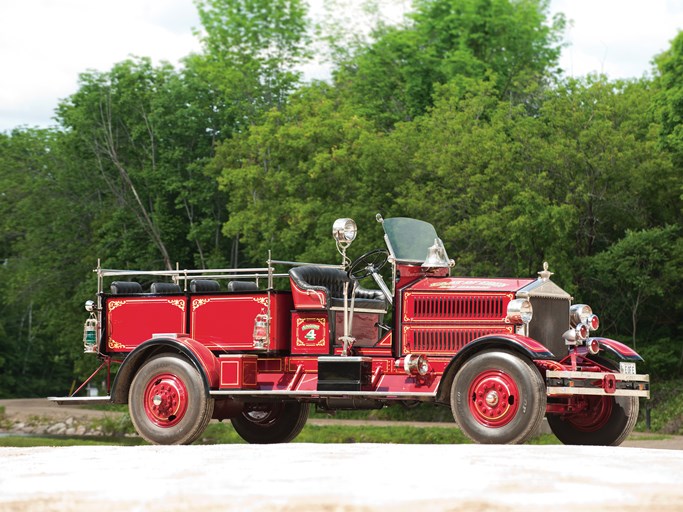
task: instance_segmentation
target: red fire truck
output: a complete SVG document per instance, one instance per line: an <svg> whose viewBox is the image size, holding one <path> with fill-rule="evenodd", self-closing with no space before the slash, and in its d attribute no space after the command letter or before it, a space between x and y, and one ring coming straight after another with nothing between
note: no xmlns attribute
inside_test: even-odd
<svg viewBox="0 0 683 512"><path fill-rule="evenodd" d="M356 235L356 225L350 218L335 221L332 233L343 261L339 266L268 260L266 268L157 271L114 270L97 267L98 291L96 300L85 302L90 316L84 328L85 351L94 353L101 361L99 371L107 371L107 397L77 397L87 381L70 397L52 397L57 403L127 403L136 431L149 442L160 444L188 444L199 438L210 419L229 419L239 435L249 443L275 443L292 441L305 425L311 404L324 411L371 409L428 402L450 407L456 423L470 439L480 443L522 443L536 432L545 415L554 434L565 444L618 445L632 432L639 411L639 397L649 397L649 376L636 373L637 353L619 341L592 335L600 322L587 304L573 304L570 295L551 281L547 263L536 279L450 277L453 264L431 223L408 218L381 219L387 248L369 251L351 262L345 253ZM358 284L364 278L372 278L370 288ZM383 267L390 284L379 274Z"/></svg>

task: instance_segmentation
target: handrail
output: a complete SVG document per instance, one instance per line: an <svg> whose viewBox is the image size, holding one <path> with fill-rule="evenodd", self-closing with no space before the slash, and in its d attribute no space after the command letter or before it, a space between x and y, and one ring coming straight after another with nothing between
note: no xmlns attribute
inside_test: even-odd
<svg viewBox="0 0 683 512"><path fill-rule="evenodd" d="M236 279L245 278L256 279L257 285L259 280L267 278L268 289L273 289L273 278L289 278L289 273L275 273L273 265L299 266L314 265L318 267L344 269L343 265L277 260L271 260L269 251L268 267L262 267L243 268L195 269L155 270L133 270L102 268L98 258L98 266L94 270L98 277L98 294L103 293L103 279L107 277L128 276L158 276L169 277L176 283L183 281L186 287L188 279Z"/></svg>

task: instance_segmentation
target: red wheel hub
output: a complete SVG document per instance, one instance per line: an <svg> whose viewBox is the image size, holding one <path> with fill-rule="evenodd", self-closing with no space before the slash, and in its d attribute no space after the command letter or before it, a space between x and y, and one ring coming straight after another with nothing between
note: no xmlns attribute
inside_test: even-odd
<svg viewBox="0 0 683 512"><path fill-rule="evenodd" d="M176 425L183 417L187 409L188 403L188 394L184 383L178 376L171 374L165 373L156 376L150 380L145 389L143 398L145 411L149 419L157 426L166 428Z"/></svg>
<svg viewBox="0 0 683 512"><path fill-rule="evenodd" d="M607 424L612 414L614 400L610 397L600 396L581 397L585 400L583 409L577 413L565 416L565 420L572 424L578 430L585 432L593 432L599 430Z"/></svg>
<svg viewBox="0 0 683 512"><path fill-rule="evenodd" d="M469 389L470 402L469 403L470 411L475 419L484 426L496 428L507 425L515 416L519 406L519 393L516 383L510 376L499 370L488 370L478 375L473 381Z"/></svg>

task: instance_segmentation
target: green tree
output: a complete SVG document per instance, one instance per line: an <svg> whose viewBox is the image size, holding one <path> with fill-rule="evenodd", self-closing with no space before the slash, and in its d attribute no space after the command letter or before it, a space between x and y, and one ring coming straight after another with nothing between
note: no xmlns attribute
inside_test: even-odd
<svg viewBox="0 0 683 512"><path fill-rule="evenodd" d="M675 222L679 225L683 224L683 182L680 178L683 165L683 32L679 32L672 42L670 48L655 58L658 74L655 79L655 86L656 92L652 104L652 109L654 116L661 124L660 137L663 147L669 151L675 163L676 171L665 185L666 190L676 195L675 200L661 201L659 205L663 210L669 222Z"/></svg>
<svg viewBox="0 0 683 512"><path fill-rule="evenodd" d="M174 268L175 264L207 266L211 254L215 262L225 245L219 230L225 214L214 182L203 171L222 123L211 118L212 100L201 95L201 86L191 69L179 74L167 63L155 68L148 58L119 62L108 72L91 72L82 74L80 89L60 105L58 112L60 122L70 133L70 142L82 152L83 162L97 172L91 183L104 197L109 210L98 218L96 230L100 236L100 244L112 263L154 266L158 260L166 268Z"/></svg>
<svg viewBox="0 0 683 512"><path fill-rule="evenodd" d="M409 21L400 26L379 26L374 35L374 41L359 50L350 60L343 62L336 76L337 84L349 87L349 92L359 106L360 111L378 121L381 126L388 128L398 121L408 121L423 113L432 103L432 96L436 85L466 79L486 79L494 82L498 97L521 94L530 84L543 82L555 71L561 48L561 37L565 22L563 15L557 15L548 21L548 0L420 0L415 2L415 11L408 15Z"/></svg>
<svg viewBox="0 0 683 512"><path fill-rule="evenodd" d="M61 133L48 130L14 130L10 136L0 136L0 210L0 336L3 370L0 379L0 396L37 396L55 392L56 388L68 388L79 339L80 322L78 300L74 295L90 269L84 265L91 233L87 193L80 187L84 173L64 150Z"/></svg>
<svg viewBox="0 0 683 512"><path fill-rule="evenodd" d="M375 171L363 168L362 157L365 138L371 137L368 122L348 111L330 86L320 83L301 89L283 110L270 110L263 123L222 144L213 163L221 186L228 192L230 217L224 228L227 236L239 236L249 263L263 263L269 249L275 248L275 259L329 260L336 254L330 236L330 228L335 218L357 214L366 215L369 208L375 209L380 206L372 201L372 189L364 188L366 176Z"/></svg>
<svg viewBox="0 0 683 512"><path fill-rule="evenodd" d="M683 273L683 240L678 227L668 226L634 231L628 230L623 238L590 260L590 273L592 284L599 292L603 306L614 324L625 326L630 325L631 342L635 350L640 326L646 311L648 318L646 322L650 331L656 330L659 324L675 324L683 308L681 277ZM652 331L642 336L651 339Z"/></svg>
<svg viewBox="0 0 683 512"><path fill-rule="evenodd" d="M205 52L199 59L204 62L203 72L208 81L224 99L223 105L234 121L236 128L241 129L257 121L264 112L273 107L281 108L289 94L299 84L301 73L298 67L310 58L308 30L307 4L300 0L195 0L204 32L200 33Z"/></svg>

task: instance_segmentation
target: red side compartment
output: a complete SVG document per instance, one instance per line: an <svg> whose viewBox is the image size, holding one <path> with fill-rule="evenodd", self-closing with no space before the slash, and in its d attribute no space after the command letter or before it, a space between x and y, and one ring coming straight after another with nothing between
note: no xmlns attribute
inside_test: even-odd
<svg viewBox="0 0 683 512"><path fill-rule="evenodd" d="M254 354L236 354L232 355L220 355L220 389L257 389L257 364L258 356Z"/></svg>
<svg viewBox="0 0 683 512"><path fill-rule="evenodd" d="M108 352L129 352L143 342L150 339L154 334L167 333L187 333L186 314L188 303L187 298L183 296L165 296L167 297L106 298L105 304L107 328L106 339L106 348Z"/></svg>
<svg viewBox="0 0 683 512"><path fill-rule="evenodd" d="M253 337L255 316L268 312L268 292L221 295L205 295L191 298L190 309L190 336L211 349L240 350L253 350ZM292 306L291 293L270 293L270 350L285 350L289 345L289 311Z"/></svg>
<svg viewBox="0 0 683 512"><path fill-rule="evenodd" d="M330 354L330 329L328 316L324 310L317 312L292 312L292 345L291 350L292 354Z"/></svg>

